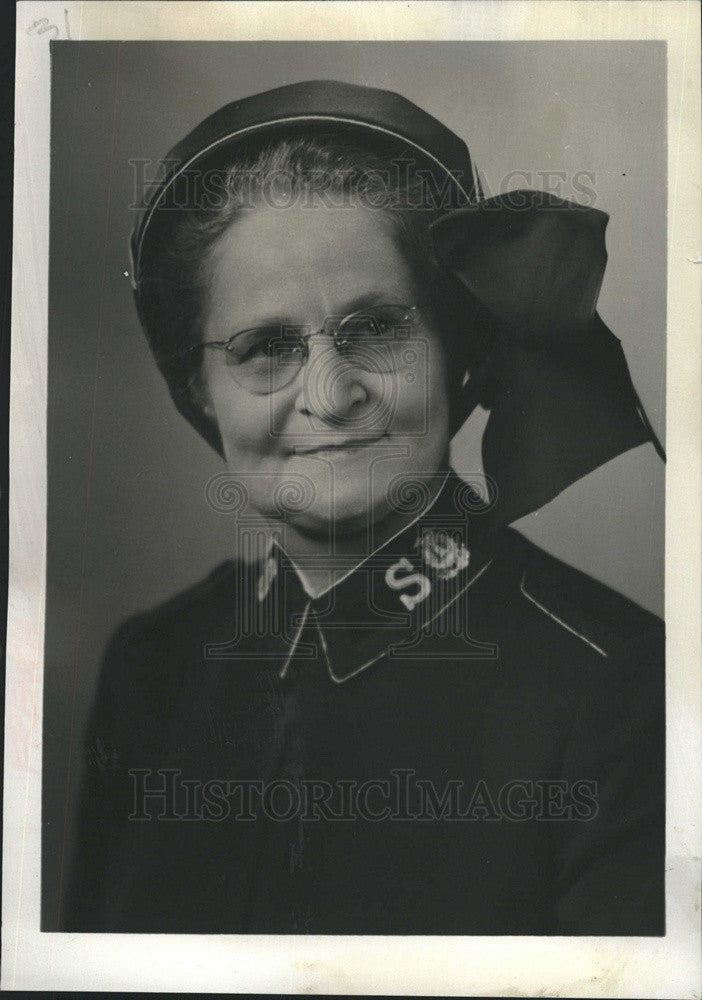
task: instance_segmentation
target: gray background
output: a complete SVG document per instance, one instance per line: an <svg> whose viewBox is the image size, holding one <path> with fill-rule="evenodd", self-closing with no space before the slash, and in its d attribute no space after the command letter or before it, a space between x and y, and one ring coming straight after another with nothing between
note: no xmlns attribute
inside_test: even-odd
<svg viewBox="0 0 702 1000"><path fill-rule="evenodd" d="M635 383L655 430L663 437L665 408L666 128L664 42L542 42L125 43L55 42L52 46L52 133L50 247L48 453L49 457L48 567L45 664L43 930L55 928L65 834L64 881L70 866L84 727L104 644L122 618L186 588L234 552L231 520L205 503L205 483L222 468L219 460L176 413L148 352L135 314L128 276L128 237L135 221L132 158L156 160L201 119L230 100L300 79L333 78L396 90L436 116L466 140L489 193L548 183L540 171L565 171L559 194L583 201L572 181L579 171L594 173L595 205L611 214L607 240L610 258L600 298L600 314L623 343ZM663 467L648 444L607 464L518 525L531 539L660 614L663 607ZM480 413L454 441L454 462L460 473L479 469Z"/></svg>

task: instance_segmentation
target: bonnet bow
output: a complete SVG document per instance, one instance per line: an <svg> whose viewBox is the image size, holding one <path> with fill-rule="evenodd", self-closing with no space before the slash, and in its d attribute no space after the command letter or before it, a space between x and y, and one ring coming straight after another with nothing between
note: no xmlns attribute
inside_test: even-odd
<svg viewBox="0 0 702 1000"><path fill-rule="evenodd" d="M482 443L484 469L497 485L498 499L491 518L506 524L544 505L577 480L623 452L650 440L663 460L665 455L634 388L621 344L595 310L607 260L604 238L608 214L537 191L514 191L443 215L431 226L436 255L492 318L493 345L467 384L466 418L478 402L486 400L490 411Z"/></svg>

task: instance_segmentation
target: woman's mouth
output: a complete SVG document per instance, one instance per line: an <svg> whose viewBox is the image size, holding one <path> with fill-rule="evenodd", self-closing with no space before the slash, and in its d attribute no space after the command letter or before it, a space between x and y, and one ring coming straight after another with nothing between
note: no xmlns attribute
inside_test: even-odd
<svg viewBox="0 0 702 1000"><path fill-rule="evenodd" d="M387 435L379 434L372 437L357 437L337 441L327 439L314 444L310 443L294 446L289 450L289 454L296 456L338 453L356 451L379 441Z"/></svg>

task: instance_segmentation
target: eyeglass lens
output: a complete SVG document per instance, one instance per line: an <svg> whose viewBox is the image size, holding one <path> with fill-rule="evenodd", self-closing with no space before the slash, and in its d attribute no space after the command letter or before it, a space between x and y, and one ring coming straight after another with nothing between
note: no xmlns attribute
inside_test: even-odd
<svg viewBox="0 0 702 1000"><path fill-rule="evenodd" d="M282 388L293 380L307 360L310 334L277 325L272 325L243 331L232 338L225 351L232 375L237 382L255 392L270 393ZM406 344L413 313L405 307L388 306L350 315L331 325L329 329L336 350L350 366L368 372L384 373L396 371L401 365L401 353Z"/></svg>

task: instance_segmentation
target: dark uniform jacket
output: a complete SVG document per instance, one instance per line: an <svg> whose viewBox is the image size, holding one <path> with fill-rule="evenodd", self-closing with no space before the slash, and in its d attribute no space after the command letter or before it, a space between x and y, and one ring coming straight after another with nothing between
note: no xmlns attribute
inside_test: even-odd
<svg viewBox="0 0 702 1000"><path fill-rule="evenodd" d="M434 504L321 598L309 598L288 558L276 546L264 566L227 561L197 587L119 628L106 654L90 726L76 870L62 920L61 930L116 932L379 934L544 934L659 935L664 933L664 640L661 620L583 574L551 557L510 528L481 536L463 481L451 472Z"/></svg>

